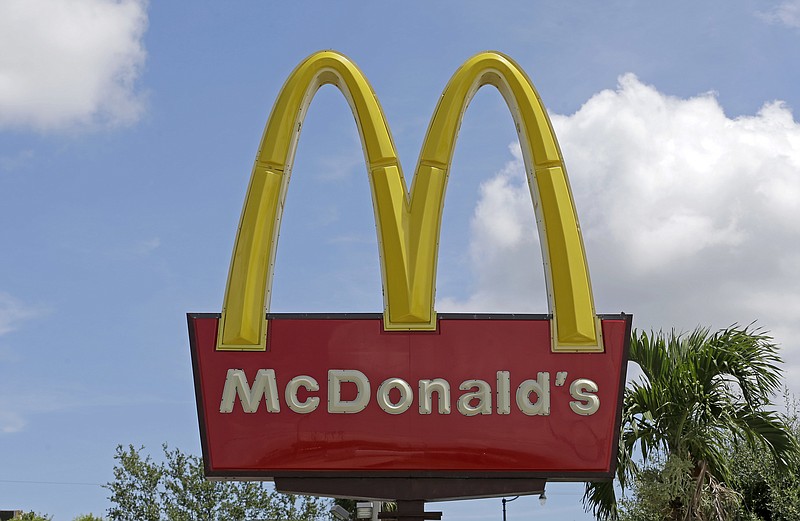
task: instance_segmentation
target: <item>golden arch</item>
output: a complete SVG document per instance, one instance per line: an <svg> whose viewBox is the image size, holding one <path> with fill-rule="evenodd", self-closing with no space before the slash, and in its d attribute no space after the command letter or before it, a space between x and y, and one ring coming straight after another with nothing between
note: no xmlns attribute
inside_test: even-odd
<svg viewBox="0 0 800 521"><path fill-rule="evenodd" d="M385 116L372 89L362 72L344 55L331 51L316 52L298 65L286 81L269 117L254 165L235 242L219 328L217 348L221 350L264 350L274 261L282 211L301 125L314 94L322 85L333 84L344 94L355 116L368 169L378 234L384 295L384 327L388 330L435 330L437 316L433 309L439 236L446 185L458 130L466 107L477 90L484 85L495 85L510 108L519 133L541 240L552 325L553 351L603 351L600 327L595 312L584 248L564 163L546 111L528 76L509 58L497 52L478 53L459 68L446 86L429 126L409 194Z"/></svg>

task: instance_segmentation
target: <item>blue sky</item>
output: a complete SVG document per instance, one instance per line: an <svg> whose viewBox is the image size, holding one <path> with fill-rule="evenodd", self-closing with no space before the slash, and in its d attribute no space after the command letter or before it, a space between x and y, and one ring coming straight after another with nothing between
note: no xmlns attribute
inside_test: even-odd
<svg viewBox="0 0 800 521"><path fill-rule="evenodd" d="M433 108L450 75L471 54L491 48L512 56L531 76L550 113L564 154L584 234L598 312L633 312L635 327L690 329L699 324L714 327L757 320L782 346L789 389L800 392L800 320L800 124L794 114L800 106L800 4L796 0L639 3L578 1L556 7L540 2L194 2L190 3L90 0L4 0L0 5L0 441L0 507L48 512L59 521L107 509L106 490L116 444L146 445L154 454L162 442L196 453L200 449L184 313L219 312L235 233L253 159L270 108L286 76L304 56L321 49L336 49L350 56L367 75L383 106L407 172L412 171ZM328 86L316 96L301 136L279 244L272 311L381 311L380 273L369 190L356 128L343 97ZM477 94L462 125L446 201L436 305L438 311L546 311L539 247L512 121L499 93L486 88ZM509 517L584 520L578 485L551 485L545 508L532 497L509 504ZM445 519L498 519L500 500L444 504Z"/></svg>

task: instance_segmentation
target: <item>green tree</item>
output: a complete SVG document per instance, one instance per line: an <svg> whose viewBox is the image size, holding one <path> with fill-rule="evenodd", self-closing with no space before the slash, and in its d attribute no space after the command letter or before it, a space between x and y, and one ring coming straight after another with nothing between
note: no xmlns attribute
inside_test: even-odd
<svg viewBox="0 0 800 521"><path fill-rule="evenodd" d="M14 521L51 521L53 517L35 513L32 511L13 517Z"/></svg>
<svg viewBox="0 0 800 521"><path fill-rule="evenodd" d="M112 505L107 512L110 520L131 521L147 520L152 521L233 521L249 519L278 519L288 521L311 521L325 517L327 513L326 502L316 498L283 494L269 490L263 482L243 482L209 481L205 479L201 460L197 457L163 445L163 461L157 463L149 455L142 456L143 448L138 449L130 445L126 448L118 445L115 455L114 480L106 485Z"/></svg>
<svg viewBox="0 0 800 521"><path fill-rule="evenodd" d="M113 470L114 480L105 486L111 493L109 500L114 504L106 511L111 520L123 520L160 521L161 517L160 498L160 484L163 473L163 465L155 463L149 455L142 457L141 452L145 447L137 449L131 445L126 449L119 445L116 449L114 459L118 461Z"/></svg>
<svg viewBox="0 0 800 521"><path fill-rule="evenodd" d="M779 469L764 450L755 449L738 443L732 453L732 458L736 463L732 470L734 487L740 492L742 498L740 511L737 518L746 521L792 521L800 519L800 483L797 478L799 470L795 464L789 469Z"/></svg>
<svg viewBox="0 0 800 521"><path fill-rule="evenodd" d="M788 469L779 467L763 447L749 445L736 440L732 445L730 459L736 463L732 465L733 485L742 495L742 507L738 519L750 521L790 521L800 519L800 461L793 460ZM786 408L788 412L787 422L796 438L800 435L800 422L797 402L785 391Z"/></svg>
<svg viewBox="0 0 800 521"><path fill-rule="evenodd" d="M736 491L710 477L699 486L693 474L694 462L676 455L671 455L666 461L645 466L636 474L632 487L633 496L621 498L619 502L619 520L624 521L659 521L675 518L674 508L679 501L688 502L689 498L697 497L693 509L678 512L680 519L727 520L741 519L737 515L742 512L742 496Z"/></svg>
<svg viewBox="0 0 800 521"><path fill-rule="evenodd" d="M619 449L617 480L622 489L652 485L671 481L671 487L660 487L659 493L672 489L672 495L663 499L656 515L665 520L718 518L726 519L736 507L735 496L729 486L733 478L730 465L730 448L733 441L751 447L761 447L777 466L785 469L797 454L797 443L791 430L779 414L765 409L779 386L782 373L777 348L770 337L757 330L733 326L711 334L708 329L698 328L688 335L634 332L631 341L630 360L640 365L643 375L640 380L629 384L625 391ZM588 483L583 504L600 519L619 519L621 513L612 482ZM670 480L658 475L659 463L664 470L670 464L670 472L683 467L683 478L688 478L691 486L687 488L675 476ZM644 469L640 469L633 454L640 454ZM647 469L658 471L648 477Z"/></svg>
<svg viewBox="0 0 800 521"><path fill-rule="evenodd" d="M72 520L75 521L104 521L102 517L98 517L93 515L94 514L88 513L90 514L86 514L80 515Z"/></svg>

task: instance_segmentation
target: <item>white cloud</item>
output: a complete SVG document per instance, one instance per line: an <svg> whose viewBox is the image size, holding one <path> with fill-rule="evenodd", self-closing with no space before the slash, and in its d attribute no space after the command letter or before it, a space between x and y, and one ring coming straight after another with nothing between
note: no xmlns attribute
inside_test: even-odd
<svg viewBox="0 0 800 521"><path fill-rule="evenodd" d="M98 393L83 385L77 385L66 382L55 383L50 381L46 386L39 385L31 387L31 381L22 381L18 378L11 377L4 381L6 388L0 397L0 434L12 434L26 430L30 421L39 415L91 408L106 409L145 404L176 404L175 399L157 394L144 394L140 392L110 392Z"/></svg>
<svg viewBox="0 0 800 521"><path fill-rule="evenodd" d="M27 423L23 417L15 411L7 410L0 404L0 433L8 434L22 431L26 427Z"/></svg>
<svg viewBox="0 0 800 521"><path fill-rule="evenodd" d="M45 387L28 388L21 382L14 382L10 389L0 397L0 433L9 434L20 432L27 428L31 416L48 413L71 410L92 403L91 399L79 399L75 390L62 384L59 388L55 384ZM107 395L94 399L94 401L108 399ZM29 386L31 382L25 382ZM17 389L23 389L22 393Z"/></svg>
<svg viewBox="0 0 800 521"><path fill-rule="evenodd" d="M467 300L462 301L444 296L437 299L437 309L443 312L547 312L539 243L528 185L524 173L524 164L518 143L510 147L513 157L494 177L481 185L479 199L471 225L470 256L471 270L476 282L476 290Z"/></svg>
<svg viewBox="0 0 800 521"><path fill-rule="evenodd" d="M8 333L14 330L21 321L33 318L41 314L42 311L26 305L17 299L6 293L0 291L0 336Z"/></svg>
<svg viewBox="0 0 800 521"><path fill-rule="evenodd" d="M0 156L0 172L14 172L22 169L29 165L35 155L33 150L29 149L25 149L20 151L13 155L5 156Z"/></svg>
<svg viewBox="0 0 800 521"><path fill-rule="evenodd" d="M761 17L769 22L774 23L782 24L789 27L800 28L800 0L785 0L775 7L768 11L760 14Z"/></svg>
<svg viewBox="0 0 800 521"><path fill-rule="evenodd" d="M717 327L756 320L782 343L789 373L800 375L800 347L793 345L800 334L800 129L789 108L779 102L766 103L755 116L727 118L713 93L682 100L664 94L629 74L620 78L618 88L597 93L573 115L552 117L567 166L584 236L598 312L633 312L636 327L690 329L698 325ZM464 301L443 297L437 306L443 310L544 312L546 305L533 212L522 163L516 144L513 159L482 186L471 228L471 261L477 282L475 292Z"/></svg>
<svg viewBox="0 0 800 521"><path fill-rule="evenodd" d="M152 253L160 247L160 238L156 237L152 237L154 238L143 240L139 240L133 245L132 252L134 255L142 257L150 255Z"/></svg>
<svg viewBox="0 0 800 521"><path fill-rule="evenodd" d="M142 0L4 0L0 6L0 127L29 128L40 130L58 130L72 127L102 124L130 124L139 118L143 109L143 98L136 85L146 55L142 40L147 25L146 2Z"/></svg>
<svg viewBox="0 0 800 521"><path fill-rule="evenodd" d="M341 151L332 156L326 155L318 161L317 171L314 175L315 179L325 182L339 182L351 176L362 173L365 162L364 155L360 152L353 152L353 150L359 151L360 145L357 141L345 151Z"/></svg>
<svg viewBox="0 0 800 521"><path fill-rule="evenodd" d="M0 337L16 329L20 322L42 315L43 311L27 305L5 292L0 292ZM0 433L13 433L24 429L27 423L22 415L17 412L9 398L10 392L6 391L0 398ZM6 363L10 360L16 361L15 357L6 353L4 349L0 349L0 362ZM4 384L10 384L6 380Z"/></svg>
<svg viewBox="0 0 800 521"><path fill-rule="evenodd" d="M759 240L760 226L777 227L795 235L800 229L798 206L800 198L800 127L794 121L788 108L777 102L765 105L756 116L728 119L712 94L685 100L669 97L642 83L633 75L621 76L618 90L598 93L573 116L553 118L572 175L575 194L588 200L579 207L589 215L590 233L610 234L626 256L626 263L638 273L657 271L702 255L722 255L743 250Z"/></svg>

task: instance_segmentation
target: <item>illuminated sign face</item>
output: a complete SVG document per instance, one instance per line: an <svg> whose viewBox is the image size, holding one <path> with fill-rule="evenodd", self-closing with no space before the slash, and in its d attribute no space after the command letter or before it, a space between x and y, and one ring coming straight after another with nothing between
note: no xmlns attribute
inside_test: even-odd
<svg viewBox="0 0 800 521"><path fill-rule="evenodd" d="M218 478L346 475L350 476L445 477L502 476L583 480L609 478L613 472L631 317L625 314L596 316L583 245L563 160L544 108L530 80L512 60L498 53L480 53L461 65L445 89L428 129L410 192L406 186L385 117L366 78L348 58L328 50L313 55L300 64L287 80L270 115L251 177L234 249L222 313L188 315L206 475ZM494 85L506 99L518 128L542 246L550 315L437 315L434 309L437 250L447 178L460 121L472 95L484 84ZM384 294L384 314L269 314L269 296L280 218L302 120L315 92L323 84L337 85L352 107L365 151L377 225Z"/></svg>

